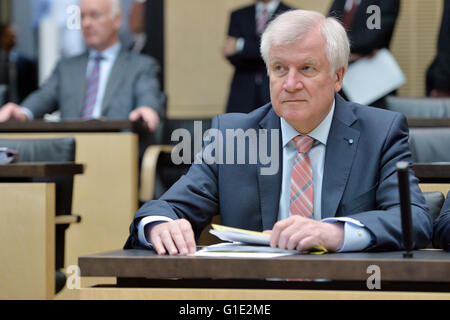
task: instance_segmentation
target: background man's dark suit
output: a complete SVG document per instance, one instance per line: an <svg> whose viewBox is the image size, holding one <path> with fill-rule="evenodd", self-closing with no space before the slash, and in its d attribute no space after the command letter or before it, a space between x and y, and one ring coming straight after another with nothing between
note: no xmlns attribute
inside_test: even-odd
<svg viewBox="0 0 450 320"><path fill-rule="evenodd" d="M408 129L406 118L401 114L351 103L336 95L335 110L327 142L323 174L321 214L322 218L348 216L362 222L372 235L375 242L367 250L396 250L402 247L401 224L396 166L397 161L412 161L408 143ZM279 152L280 168L275 175L260 175L261 164L193 164L188 173L184 176L159 200L147 202L136 214L130 229L130 235L125 248L139 247L137 228L140 219L146 216L167 216L173 219L184 218L190 222L197 237L214 215L220 214L222 224L230 226L262 231L272 229L277 220L282 180L282 150L280 137L279 150L271 150L268 145L268 153ZM267 128L270 142L270 130L280 130L280 120L270 103L248 114L228 114L216 116L213 120L212 127L218 129L224 137L224 145L227 145L225 133L227 129L259 130ZM417 247L424 247L431 241L432 223L422 194L417 183L417 179L411 171L410 175L414 241ZM226 159L226 149L222 158Z"/></svg>
<svg viewBox="0 0 450 320"><path fill-rule="evenodd" d="M370 54L374 50L384 48L389 48L400 6L400 0L361 0L353 19L349 29L347 33L349 37L351 46L351 53L364 54ZM370 15L365 12L370 5L376 5L380 8L381 14L381 29L367 29L367 20ZM329 11L329 15L337 18L342 21L344 14L344 9L346 0L335 0L332 5Z"/></svg>
<svg viewBox="0 0 450 320"><path fill-rule="evenodd" d="M432 89L437 89L450 91L450 0L444 0L444 9L439 36L437 54L435 58L427 71L426 80L426 94L429 95Z"/></svg>
<svg viewBox="0 0 450 320"><path fill-rule="evenodd" d="M230 62L235 68L226 109L227 112L242 112L247 113L270 101L269 82L265 65L260 54L260 44L261 38L256 31L256 22L255 18L256 12L256 6L252 5L236 10L231 13L228 35L235 38L245 38L245 44L242 51L228 58ZM271 18L271 19L285 11L291 9L281 2ZM260 78L262 82L259 87L256 82L256 77Z"/></svg>

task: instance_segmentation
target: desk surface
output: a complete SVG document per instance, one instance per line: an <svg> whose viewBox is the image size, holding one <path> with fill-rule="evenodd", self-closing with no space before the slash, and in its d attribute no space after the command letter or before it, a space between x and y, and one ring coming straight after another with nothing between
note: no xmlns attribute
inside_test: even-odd
<svg viewBox="0 0 450 320"><path fill-rule="evenodd" d="M133 122L126 120L76 120L53 122L38 120L23 122L12 121L8 122L0 123L0 132L76 132L110 132L131 131L139 133L140 132L146 132L145 126L142 121Z"/></svg>
<svg viewBox="0 0 450 320"><path fill-rule="evenodd" d="M0 165L0 178L32 178L45 177L64 176L68 176L78 174L82 174L84 171L84 167L82 164L78 164L71 162L24 162L20 163L16 163L12 164Z"/></svg>
<svg viewBox="0 0 450 320"><path fill-rule="evenodd" d="M450 282L450 253L438 250L426 250L414 251L414 258L403 258L403 252L363 253L349 253L317 255L295 255L269 259L177 256L159 256L149 250L122 250L87 256L79 257L79 265L83 276L130 278L141 278L164 279L170 278L189 279L254 279L277 278L295 278L345 280L368 280L368 266L377 265L381 271L381 276L384 281L433 282Z"/></svg>

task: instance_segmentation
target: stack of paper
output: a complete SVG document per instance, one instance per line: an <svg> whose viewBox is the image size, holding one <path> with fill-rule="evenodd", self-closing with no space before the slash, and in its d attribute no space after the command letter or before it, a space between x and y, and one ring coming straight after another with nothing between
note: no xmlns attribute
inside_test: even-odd
<svg viewBox="0 0 450 320"><path fill-rule="evenodd" d="M276 257L281 256L299 254L299 252L295 250L287 250L270 247L270 234L259 232L235 228L212 224L212 228L209 232L224 241L229 241L226 243L222 243L206 247L198 251L195 255L200 256L253 257L252 258L258 257L263 258ZM310 253L322 254L328 252L323 246L318 246Z"/></svg>

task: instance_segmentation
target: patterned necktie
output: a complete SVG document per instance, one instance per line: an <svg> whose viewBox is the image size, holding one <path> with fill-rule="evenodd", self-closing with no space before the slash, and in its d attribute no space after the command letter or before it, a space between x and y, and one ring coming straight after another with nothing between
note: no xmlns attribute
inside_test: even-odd
<svg viewBox="0 0 450 320"><path fill-rule="evenodd" d="M99 84L100 68L100 64L103 57L99 55L94 58L94 65L88 77L87 82L85 97L84 107L82 111L82 118L87 119L92 118L93 113L97 98Z"/></svg>
<svg viewBox="0 0 450 320"><path fill-rule="evenodd" d="M308 153L312 146L314 141L311 137L298 135L293 140L297 147L298 153L294 160L294 165L292 171L290 193L290 214L295 215L297 214L306 217L312 217L314 210L313 205L314 201L312 168Z"/></svg>
<svg viewBox="0 0 450 320"><path fill-rule="evenodd" d="M256 27L257 34L260 35L264 32L266 25L269 19L269 15L266 7L264 7L264 8L260 13L257 20Z"/></svg>

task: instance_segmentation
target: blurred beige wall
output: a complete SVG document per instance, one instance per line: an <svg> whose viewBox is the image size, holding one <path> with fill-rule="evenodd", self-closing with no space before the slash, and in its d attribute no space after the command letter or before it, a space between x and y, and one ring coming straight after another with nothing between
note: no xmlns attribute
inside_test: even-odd
<svg viewBox="0 0 450 320"><path fill-rule="evenodd" d="M168 103L168 118L192 118L209 117L224 111L229 89L233 68L222 55L221 47L227 33L230 12L235 9L253 3L248 0L191 0L187 1L171 0L166 0L165 16L166 40L165 38L166 66L165 88L169 98ZM424 95L425 87L425 72L436 52L436 42L442 14L442 0L402 0L400 13L391 45L391 51L399 63L407 79L407 83L399 89L399 94L407 96L419 96ZM327 14L332 0L285 0L285 3L297 8L314 10Z"/></svg>

